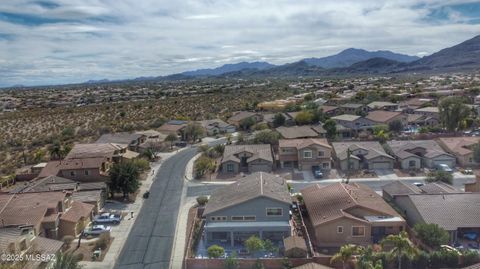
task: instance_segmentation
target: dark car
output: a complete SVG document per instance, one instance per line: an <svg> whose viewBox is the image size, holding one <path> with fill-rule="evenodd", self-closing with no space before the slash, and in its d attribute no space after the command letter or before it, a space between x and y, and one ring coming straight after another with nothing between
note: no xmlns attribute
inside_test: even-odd
<svg viewBox="0 0 480 269"><path fill-rule="evenodd" d="M315 178L322 178L323 176L323 174L320 168L320 166L312 166L312 172Z"/></svg>

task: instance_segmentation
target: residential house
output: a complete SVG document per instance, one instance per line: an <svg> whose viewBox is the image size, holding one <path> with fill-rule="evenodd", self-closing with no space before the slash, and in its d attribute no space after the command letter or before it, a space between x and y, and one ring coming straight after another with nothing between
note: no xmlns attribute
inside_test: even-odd
<svg viewBox="0 0 480 269"><path fill-rule="evenodd" d="M410 126L435 126L439 124L440 122L438 118L425 115L421 114L407 114L407 124Z"/></svg>
<svg viewBox="0 0 480 269"><path fill-rule="evenodd" d="M405 229L405 220L374 191L367 186L362 184L354 183L347 184L343 183L337 183L324 186L317 184L312 185L302 190L301 191L307 211L314 230L314 243L318 248L327 247L339 247L346 244L367 245L374 243L378 243L381 239L390 234L397 234Z"/></svg>
<svg viewBox="0 0 480 269"><path fill-rule="evenodd" d="M266 113L268 114L263 114L263 121L270 127L276 127L274 123L275 116L279 113ZM284 126L291 126L295 125L295 120L287 113L282 113L278 112L285 118L285 121Z"/></svg>
<svg viewBox="0 0 480 269"><path fill-rule="evenodd" d="M362 104L347 103L339 106L342 110L344 114L359 114L368 112L368 108L366 105Z"/></svg>
<svg viewBox="0 0 480 269"><path fill-rule="evenodd" d="M207 245L217 244L234 246L237 245L243 246L244 241L253 235L255 235L262 239L268 239L274 242L281 242L285 238L291 235L290 217L289 212L291 204L291 199L285 178L262 172L258 172L243 178L232 184L216 189L211 196L206 206L203 216L205 219L205 237Z"/></svg>
<svg viewBox="0 0 480 269"><path fill-rule="evenodd" d="M140 155L138 153L130 150L128 144L104 143L94 143L92 144L75 144L73 147L64 159L66 160L81 159L86 159L105 158L109 162L119 162L126 159L134 159Z"/></svg>
<svg viewBox="0 0 480 269"><path fill-rule="evenodd" d="M348 167L349 170L367 169L393 169L394 163L394 158L385 152L385 151L379 142L373 141L361 141L355 142L337 142L331 143L334 149L337 166L342 170L346 171ZM348 157L350 154L350 162L348 165Z"/></svg>
<svg viewBox="0 0 480 269"><path fill-rule="evenodd" d="M425 115L425 116L434 118L439 119L440 115L438 107L421 107L423 108L419 108L414 111L414 114L418 114Z"/></svg>
<svg viewBox="0 0 480 269"><path fill-rule="evenodd" d="M165 146L164 144L166 136L168 135L154 130L147 130L145 131L137 131L136 133L140 134L145 135L146 138L144 142L139 145L138 145L137 149L139 153L143 153L147 151L148 150L153 150L154 152L158 152L162 150Z"/></svg>
<svg viewBox="0 0 480 269"><path fill-rule="evenodd" d="M414 194L401 196L397 196L394 201L396 206L403 212L407 219L408 225L413 226L419 223L431 223L436 224L448 231L450 235L450 243L457 242L458 238L463 238L463 235L468 232L480 233L480 207L475 205L480 205L480 193L443 193L439 194Z"/></svg>
<svg viewBox="0 0 480 269"><path fill-rule="evenodd" d="M387 184L382 187L382 197L388 201L394 201L398 196L402 196L414 194L431 194L454 193L459 193L460 191L456 189L452 186L448 184L441 182L434 182L425 184L421 186L416 186L416 185L398 180L399 181L393 181Z"/></svg>
<svg viewBox="0 0 480 269"><path fill-rule="evenodd" d="M51 255L55 255L61 252L64 242L36 236L32 225L23 225L25 226L4 227L0 227L0 253L11 253L19 255L24 259L25 263L17 263L22 265L22 268L29 269L52 268L55 259L48 259ZM40 254L40 257L45 257L45 259L28 259L23 255L28 254Z"/></svg>
<svg viewBox="0 0 480 269"><path fill-rule="evenodd" d="M476 145L480 142L480 137L443 137L438 139L439 145L447 152L455 156L457 161L460 165L464 167L468 167L474 165L479 165L475 161L473 157L473 150Z"/></svg>
<svg viewBox="0 0 480 269"><path fill-rule="evenodd" d="M186 127L187 127L188 123L187 121L177 120L172 120L164 124L157 129L158 131L167 135L171 134L175 134L176 135L183 140L184 140L184 136Z"/></svg>
<svg viewBox="0 0 480 269"><path fill-rule="evenodd" d="M342 114L344 115L335 116L330 119L334 120L337 124L337 125L341 125L347 128L358 132L358 131L372 128L375 124L375 122L357 115L346 114Z"/></svg>
<svg viewBox="0 0 480 269"><path fill-rule="evenodd" d="M276 128L276 130L283 138L288 139L309 138L317 138L325 135L322 131L322 130L317 128L318 132L310 125L303 125L301 126L295 126L287 127L283 126Z"/></svg>
<svg viewBox="0 0 480 269"><path fill-rule="evenodd" d="M59 235L58 239L68 235L79 236L82 232L91 222L94 211L95 206L94 205L81 202L77 201L72 201L71 205L60 217L59 229L58 233Z"/></svg>
<svg viewBox="0 0 480 269"><path fill-rule="evenodd" d="M434 168L440 164L446 164L450 167L455 167L456 161L454 156L445 152L434 140L402 140L398 141L388 141L387 144L393 156L395 156L401 169L407 169Z"/></svg>
<svg viewBox="0 0 480 269"><path fill-rule="evenodd" d="M372 102L367 105L370 111L371 110L382 110L391 111L395 111L399 108L399 104L389 102L381 101L376 101Z"/></svg>
<svg viewBox="0 0 480 269"><path fill-rule="evenodd" d="M407 123L407 115L404 114L400 112L396 112L381 110L376 110L368 113L368 114L365 118L371 121L376 125L387 125L392 122L397 120L401 122L404 127Z"/></svg>
<svg viewBox="0 0 480 269"><path fill-rule="evenodd" d="M200 125L204 128L207 135L212 136L219 134L229 133L233 133L236 131L236 127L233 125L227 123L219 119L213 119L211 120L205 120L200 122Z"/></svg>
<svg viewBox="0 0 480 269"><path fill-rule="evenodd" d="M147 138L146 135L139 133L135 133L122 132L118 133L114 133L104 134L94 143L99 144L121 144L128 145L128 148L133 151L137 151L138 153L138 146L145 142L146 138Z"/></svg>
<svg viewBox="0 0 480 269"><path fill-rule="evenodd" d="M256 122L260 122L264 119L263 118L262 114L253 112L245 111L240 111L235 113L226 121L229 123L237 127L237 128L240 127L242 121L251 118Z"/></svg>
<svg viewBox="0 0 480 269"><path fill-rule="evenodd" d="M106 158L98 157L100 158L71 159L69 159L54 161L49 161L46 167L42 169L41 173L39 174L37 178L44 178L51 175L58 176L65 178L70 179L81 182L89 182L106 181L110 178L108 172L112 164L112 162Z"/></svg>
<svg viewBox="0 0 480 269"><path fill-rule="evenodd" d="M283 139L279 140L279 146L277 158L282 168L287 167L297 167L301 170L310 170L312 166L319 166L325 170L329 170L331 167L331 154L332 148L328 143L326 139L318 139L309 138L307 139Z"/></svg>
<svg viewBox="0 0 480 269"><path fill-rule="evenodd" d="M325 265L312 262L291 268L294 269L333 269L333 267L330 267Z"/></svg>
<svg viewBox="0 0 480 269"><path fill-rule="evenodd" d="M221 160L220 171L226 174L237 174L241 172L271 172L274 165L271 146L270 144L256 144L254 145L226 145L224 151L223 156Z"/></svg>
<svg viewBox="0 0 480 269"><path fill-rule="evenodd" d="M338 115L342 113L342 109L336 106L333 106L323 105L318 108L323 111L324 114L330 116L330 117Z"/></svg>

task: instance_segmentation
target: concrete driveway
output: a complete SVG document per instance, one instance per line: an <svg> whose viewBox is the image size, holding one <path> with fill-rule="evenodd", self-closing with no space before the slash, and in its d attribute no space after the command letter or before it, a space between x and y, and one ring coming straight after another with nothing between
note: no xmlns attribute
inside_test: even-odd
<svg viewBox="0 0 480 269"><path fill-rule="evenodd" d="M397 175L396 174L393 169L375 169L374 171L380 180L394 180L399 179Z"/></svg>

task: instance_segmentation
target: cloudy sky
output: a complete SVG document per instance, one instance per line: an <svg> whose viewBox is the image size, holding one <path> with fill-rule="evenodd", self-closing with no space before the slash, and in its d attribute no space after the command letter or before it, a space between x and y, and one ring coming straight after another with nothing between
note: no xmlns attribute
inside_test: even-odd
<svg viewBox="0 0 480 269"><path fill-rule="evenodd" d="M0 0L0 86L17 85L35 85L80 82L92 79L118 79L161 75L243 61L266 61L276 64L291 62L307 57L318 57L330 55L350 47L372 50L388 49L396 52L422 56L453 45L480 34L480 1L468 1L430 0L423 1L403 0L390 1L366 0L191 0Z"/></svg>

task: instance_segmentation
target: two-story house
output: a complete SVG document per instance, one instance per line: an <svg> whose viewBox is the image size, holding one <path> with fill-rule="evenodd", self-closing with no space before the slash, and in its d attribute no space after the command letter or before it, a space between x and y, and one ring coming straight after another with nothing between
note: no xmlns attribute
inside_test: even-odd
<svg viewBox="0 0 480 269"><path fill-rule="evenodd" d="M319 166L325 170L329 170L331 167L331 156L332 148L325 139L315 138L317 139L310 138L306 139L283 139L279 140L279 146L277 158L282 168L287 167L297 167L301 170L309 170L313 166Z"/></svg>
<svg viewBox="0 0 480 269"><path fill-rule="evenodd" d="M370 120L363 117L356 115L348 114L345 114L337 116L330 118L333 120L339 125L341 125L345 127L354 131L358 131L368 129L373 127L376 123Z"/></svg>
<svg viewBox="0 0 480 269"><path fill-rule="evenodd" d="M356 141L354 142L333 142L332 145L334 149L336 159L338 168L345 171L348 170L371 169L393 169L395 159L391 155L387 154L380 143L376 141Z"/></svg>
<svg viewBox="0 0 480 269"><path fill-rule="evenodd" d="M220 169L221 172L227 174L237 174L241 172L271 172L274 165L271 144L256 144L254 145L226 145L224 151L223 156L221 160Z"/></svg>
<svg viewBox="0 0 480 269"><path fill-rule="evenodd" d="M262 239L268 239L274 242L279 242L291 235L290 218L289 212L291 204L291 199L285 179L268 173L258 172L243 178L232 184L216 189L207 204L203 216L205 219L205 232L206 246L216 244L229 246L242 245L244 241L253 235L255 235Z"/></svg>
<svg viewBox="0 0 480 269"><path fill-rule="evenodd" d="M145 142L147 138L146 135L139 133L135 133L121 132L119 133L115 133L105 134L100 137L95 143L100 144L111 143L128 145L129 149L134 151L138 151L138 146Z"/></svg>

